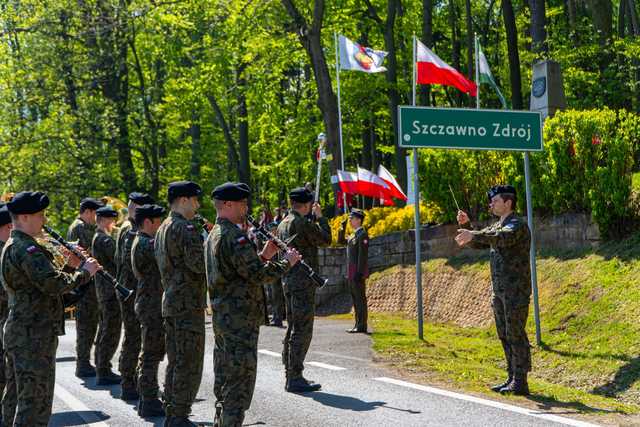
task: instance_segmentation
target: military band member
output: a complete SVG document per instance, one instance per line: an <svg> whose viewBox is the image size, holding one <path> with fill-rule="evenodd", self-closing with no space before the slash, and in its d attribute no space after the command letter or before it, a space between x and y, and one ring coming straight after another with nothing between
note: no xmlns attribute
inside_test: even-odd
<svg viewBox="0 0 640 427"><path fill-rule="evenodd" d="M350 333L366 333L368 313L366 293L366 279L369 275L368 266L368 253L369 237L367 232L362 226L365 216L362 210L353 208L349 215L349 221L354 234L347 239L345 238L347 221L346 218L342 223L342 228L339 232L338 239L340 244L346 244L348 262L347 277L354 307L355 317L355 327L346 331Z"/></svg>
<svg viewBox="0 0 640 427"><path fill-rule="evenodd" d="M36 241L46 221L45 210L49 204L49 198L42 192L20 192L7 205L14 227L2 253L0 264L3 285L9 296L9 315L4 328L4 341L6 345L8 382L15 382L17 401L14 418L13 411L3 411L4 425L20 427L47 427L51 415L55 380L55 358L59 335L64 334L64 311L62 301L62 294L88 282L100 267L96 260L89 258L83 263L73 255L69 255L68 266L76 271L71 274L57 269L53 263L53 255Z"/></svg>
<svg viewBox="0 0 640 427"><path fill-rule="evenodd" d="M461 246L465 245L479 249L490 248L492 285L493 291L493 308L497 332L503 348L507 365L508 378L505 383L492 387L492 391L522 395L529 394L527 376L531 368L530 346L525 327L528 315L531 291L530 261L529 256L531 236L528 224L514 213L516 202L516 189L509 185L501 185L490 188L488 195L490 212L499 218L498 222L481 230L472 230L468 215L462 211L458 211L457 220L462 228L456 238L456 242Z"/></svg>
<svg viewBox="0 0 640 427"><path fill-rule="evenodd" d="M213 314L212 322L215 335L214 364L215 379L214 392L217 402L216 427L231 427L242 426L245 411L249 408L255 387L259 328L265 318L265 304L262 286L280 276L301 258L295 249L286 253L286 260L277 262L270 261L279 249L270 240L258 255L256 247L247 234L237 224L245 224L248 208L247 201L250 195L248 185L240 183L226 183L215 188L212 193L217 214L216 224L210 233L206 243L206 257L207 279Z"/></svg>
<svg viewBox="0 0 640 427"><path fill-rule="evenodd" d="M168 363L165 377L166 425L173 427L196 426L188 418L201 382L204 357L205 332L206 284L204 257L204 245L197 226L192 222L200 205L198 197L202 194L201 187L191 181L180 181L169 184L168 197L171 212L157 231L154 246L155 254L159 269L164 293L162 305L162 315L164 319Z"/></svg>
<svg viewBox="0 0 640 427"><path fill-rule="evenodd" d="M89 286L84 295L76 305L76 351L77 355L76 364L76 377L92 377L96 375L96 370L90 362L91 349L95 341L99 318L97 297L94 286ZM104 205L101 201L91 198L81 199L79 216L73 221L68 230L67 241L77 241L80 246L87 251L90 251L93 238L96 228L96 210Z"/></svg>
<svg viewBox="0 0 640 427"><path fill-rule="evenodd" d="M286 304L286 312L288 327L285 337L282 357L285 368L286 381L285 390L291 392L299 392L316 391L321 388L320 384L311 383L303 377L304 361L312 339L315 310L315 285L303 269L299 265L290 270L283 278ZM303 187L294 189L290 192L291 210L278 227L277 232L279 238L286 241L295 236L291 245L298 250L307 264L316 271L318 267L318 246L328 246L331 242L331 231L328 220L323 216L321 206L317 203L313 203L314 195L307 189Z"/></svg>
<svg viewBox="0 0 640 427"><path fill-rule="evenodd" d="M124 329L124 337L121 347L119 361L119 370L122 377L121 384L122 389L120 399L128 401L138 399L136 370L141 346L141 334L140 325L134 311L134 298L129 298L126 302L118 295ZM129 195L128 218L119 230L116 239L115 261L117 272L117 279L120 284L131 290L135 291L137 287L137 281L133 273L131 262L131 248L137 232L137 227L134 220L136 208L145 204L154 204L154 199L145 193L134 192Z"/></svg>
<svg viewBox="0 0 640 427"><path fill-rule="evenodd" d="M122 378L113 372L111 362L120 341L122 322L120 308L113 284L108 280L102 277L95 277L95 284L100 318L95 352L97 376L96 385L105 385L120 384ZM107 272L115 277L115 241L113 237L114 228L119 214L109 206L100 208L96 211L97 221L97 229L92 241L91 253Z"/></svg>
<svg viewBox="0 0 640 427"><path fill-rule="evenodd" d="M135 296L135 312L141 326L141 351L138 368L138 388L140 395L138 406L138 414L143 417L165 416L162 402L159 400L160 394L158 382L158 368L165 354L165 336L162 318L162 302L163 290L154 251L154 241L156 233L166 213L165 209L157 205L147 204L136 208L135 221L138 228L138 233L134 240L131 254L133 271L138 282L138 286Z"/></svg>

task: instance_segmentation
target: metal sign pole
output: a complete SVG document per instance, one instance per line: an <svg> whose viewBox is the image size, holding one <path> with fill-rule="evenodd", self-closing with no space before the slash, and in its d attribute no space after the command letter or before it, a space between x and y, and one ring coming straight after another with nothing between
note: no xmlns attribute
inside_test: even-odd
<svg viewBox="0 0 640 427"><path fill-rule="evenodd" d="M530 161L528 152L524 152L525 179L526 191L527 216L528 224L531 233L530 254L531 284L533 296L534 308L534 315L536 331L536 342L539 346L542 342L541 333L540 318L538 292L537 281L536 254L536 244L533 219L533 210L530 179Z"/></svg>

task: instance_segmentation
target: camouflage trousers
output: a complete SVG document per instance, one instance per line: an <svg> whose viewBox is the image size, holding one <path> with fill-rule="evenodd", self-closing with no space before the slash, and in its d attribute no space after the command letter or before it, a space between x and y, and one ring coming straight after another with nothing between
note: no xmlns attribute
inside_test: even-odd
<svg viewBox="0 0 640 427"><path fill-rule="evenodd" d="M5 390L6 382L6 376L5 372L6 368L6 354L2 340L0 338L0 398L2 397ZM0 302L0 337L2 337L4 325L8 316L8 305L7 301L2 301L4 302Z"/></svg>
<svg viewBox="0 0 640 427"><path fill-rule="evenodd" d="M121 383L123 388L136 388L136 372L141 346L141 331L139 322L135 314L134 307L134 297L132 296L127 301L123 301L119 298L120 305L124 330L124 337L120 351L119 364L119 369L122 379Z"/></svg>
<svg viewBox="0 0 640 427"><path fill-rule="evenodd" d="M139 318L141 326L141 350L138 367L138 391L143 399L153 399L159 397L158 371L159 365L165 354L165 333L162 318L159 316L155 318Z"/></svg>
<svg viewBox="0 0 640 427"><path fill-rule="evenodd" d="M166 338L166 350L168 362L165 379L165 396L167 416L188 416L199 389L202 377L204 358L205 334L205 316L203 308L191 311L184 315L168 317L164 319Z"/></svg>
<svg viewBox="0 0 640 427"><path fill-rule="evenodd" d="M76 341L77 365L88 365L90 361L91 348L94 344L98 327L99 317L98 305L95 287L92 285L88 287L86 294L76 304Z"/></svg>
<svg viewBox="0 0 640 427"><path fill-rule="evenodd" d="M497 332L499 338L503 346L508 372L513 375L523 375L531 370L531 361L530 346L526 331L526 326L529 310L529 305L515 307L507 303L503 297L494 296L492 304L493 308Z"/></svg>
<svg viewBox="0 0 640 427"><path fill-rule="evenodd" d="M110 370L112 366L111 361L116 351L120 341L122 320L119 304L112 285L96 279L96 287L99 312L100 316L98 328L98 335L95 352L96 366L99 375Z"/></svg>
<svg viewBox="0 0 640 427"><path fill-rule="evenodd" d="M360 281L352 280L348 281L353 303L355 315L355 327L359 330L367 330L368 312L366 292L366 284L365 279L358 280Z"/></svg>
<svg viewBox="0 0 640 427"><path fill-rule="evenodd" d="M242 426L245 411L249 409L254 392L257 369L257 352L259 329L259 325L249 325L243 323L241 328L232 327L228 315L222 315L218 317L214 313L212 321L215 336L214 359L214 372L215 376L214 393L217 403L222 404L221 425L225 427L238 427Z"/></svg>
<svg viewBox="0 0 640 427"><path fill-rule="evenodd" d="M304 361L312 339L315 311L315 288L309 287L305 289L297 289L293 291L286 290L285 292L287 321L288 325L285 337L283 341L283 348L282 359L285 366L287 378L293 379L301 377L304 369Z"/></svg>
<svg viewBox="0 0 640 427"><path fill-rule="evenodd" d="M55 357L58 344L58 337L52 334L51 336L28 340L25 345L7 349L7 387L2 402L3 425L19 427L47 427L51 416L54 393L56 361Z"/></svg>
<svg viewBox="0 0 640 427"><path fill-rule="evenodd" d="M265 289L273 321L280 320L284 320L285 316L285 302L283 289L281 280L277 279L275 282L265 285Z"/></svg>

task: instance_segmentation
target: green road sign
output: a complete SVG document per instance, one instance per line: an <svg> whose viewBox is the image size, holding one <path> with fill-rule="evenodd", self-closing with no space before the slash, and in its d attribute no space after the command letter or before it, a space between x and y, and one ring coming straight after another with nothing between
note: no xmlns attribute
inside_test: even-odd
<svg viewBox="0 0 640 427"><path fill-rule="evenodd" d="M539 112L499 110L436 108L425 107L398 106L399 124L399 146L404 147L421 148L425 147L437 148L488 150L542 151L542 118Z"/></svg>

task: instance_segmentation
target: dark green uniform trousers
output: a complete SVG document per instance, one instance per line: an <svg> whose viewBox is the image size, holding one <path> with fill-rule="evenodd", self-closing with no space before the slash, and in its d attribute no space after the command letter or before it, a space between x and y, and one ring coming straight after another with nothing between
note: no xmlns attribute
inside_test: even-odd
<svg viewBox="0 0 640 427"><path fill-rule="evenodd" d="M119 369L122 379L121 383L123 388L136 388L136 372L141 346L141 333L140 324L134 312L134 302L135 298L131 297L125 302L119 299L124 329L124 337L120 351L119 364Z"/></svg>
<svg viewBox="0 0 640 427"><path fill-rule="evenodd" d="M95 342L99 319L99 311L95 287L92 283L88 288L86 293L76 305L76 349L77 357L76 364L80 366L86 365L90 363L90 359L91 349Z"/></svg>
<svg viewBox="0 0 640 427"><path fill-rule="evenodd" d="M301 377L304 369L304 361L312 339L315 311L315 288L309 287L305 289L292 291L286 290L285 293L287 322L288 326L283 343L283 363L285 366L287 378L293 379Z"/></svg>
<svg viewBox="0 0 640 427"><path fill-rule="evenodd" d="M138 391L144 400L153 399L159 397L158 371L159 365L165 354L165 333L162 319L159 317L155 319L140 319L141 329L141 350L138 369L139 374L138 381Z"/></svg>
<svg viewBox="0 0 640 427"><path fill-rule="evenodd" d="M520 306L514 306L507 301L502 297L494 296L492 304L493 308L497 332L499 338L503 347L507 364L508 372L514 375L523 375L531 370L531 362L530 345L526 331L526 326L529 310L528 305Z"/></svg>

